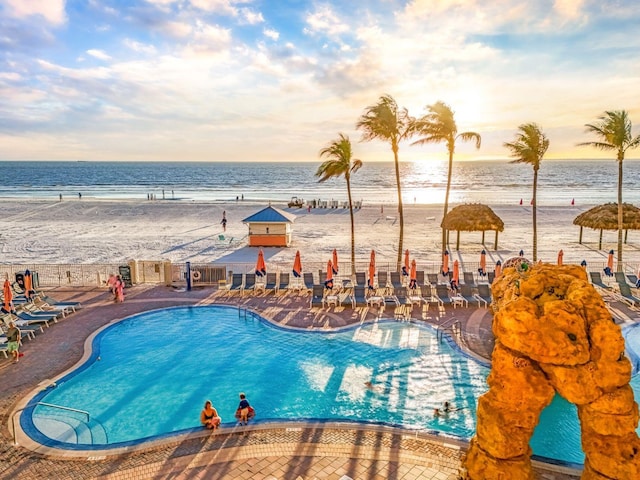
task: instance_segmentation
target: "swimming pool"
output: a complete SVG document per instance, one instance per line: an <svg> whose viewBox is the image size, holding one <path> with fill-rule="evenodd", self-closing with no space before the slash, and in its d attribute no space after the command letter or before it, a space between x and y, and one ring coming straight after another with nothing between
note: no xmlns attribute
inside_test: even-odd
<svg viewBox="0 0 640 480"><path fill-rule="evenodd" d="M93 339L91 356L78 368L57 381L57 387L41 392L30 400L30 406L21 417L21 427L31 438L46 445L73 450L117 448L199 429L199 413L206 399L211 399L227 426L232 425L240 391L244 391L257 412L257 421L333 420L375 423L444 434L469 439L475 432L476 400L487 389L486 380L489 369L463 354L446 341L439 341L433 329L427 326L386 321L329 332L299 332L282 328L232 307L208 306L204 307L178 307L135 315L104 329ZM583 461L576 408L557 396L545 412L531 442L534 454L551 459L579 463ZM445 401L451 401L458 410L445 417L434 418L432 411ZM59 406L88 412L61 410ZM370 389L364 383L370 381L374 386ZM36 405L40 401L54 406Z"/></svg>

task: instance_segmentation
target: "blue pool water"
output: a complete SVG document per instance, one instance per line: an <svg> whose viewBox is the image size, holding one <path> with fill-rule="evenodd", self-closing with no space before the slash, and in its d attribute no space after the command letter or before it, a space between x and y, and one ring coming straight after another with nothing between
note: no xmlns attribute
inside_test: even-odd
<svg viewBox="0 0 640 480"><path fill-rule="evenodd" d="M252 315L240 317L237 308L211 306L174 308L135 315L106 329L93 340L93 356L79 369L58 381L58 386L35 397L30 403L44 402L89 412L89 422L84 414L39 405L21 419L22 427L35 439L47 444L73 449L109 448L138 443L143 440L199 429L199 413L206 399L211 399L226 425L232 425L240 391L244 391L257 413L256 420L260 422L309 419L355 421L386 424L441 433L468 439L475 433L477 398L486 391L487 367L463 355L446 341L439 341L429 326L385 321L335 332L294 332L280 328ZM582 463L576 408L557 396L544 412L531 442L534 454L547 458L576 463ZM446 417L434 418L432 411L445 401L451 401L459 410ZM373 390L364 386L369 380L374 384Z"/></svg>

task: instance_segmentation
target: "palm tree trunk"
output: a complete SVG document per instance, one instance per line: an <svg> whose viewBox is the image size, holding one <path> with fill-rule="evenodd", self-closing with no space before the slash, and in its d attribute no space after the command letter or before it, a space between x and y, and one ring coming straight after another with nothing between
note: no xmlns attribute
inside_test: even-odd
<svg viewBox="0 0 640 480"><path fill-rule="evenodd" d="M348 196L350 214L351 228L351 276L355 279L355 243L354 220L351 190L350 185L350 181L349 174L345 176L347 184Z"/></svg>
<svg viewBox="0 0 640 480"><path fill-rule="evenodd" d="M453 148L449 147L449 160L448 169L447 184L445 196L444 208L443 217L443 222L446 217L448 212L448 208L450 189L452 174ZM446 249L447 245L446 231L443 225L442 232L442 249L443 253Z"/></svg>
<svg viewBox="0 0 640 480"><path fill-rule="evenodd" d="M533 190L533 196L532 200L533 204L532 212L533 222L533 261L536 262L537 260L537 192L538 170L534 167Z"/></svg>
<svg viewBox="0 0 640 480"><path fill-rule="evenodd" d="M624 156L619 151L618 156L618 200L618 241L617 248L618 254L616 271L623 272L622 260L623 238L623 212L622 195L623 173L623 160Z"/></svg>
<svg viewBox="0 0 640 480"><path fill-rule="evenodd" d="M399 235L397 263L397 272L401 271L403 247L404 222L403 209L399 168L398 149L398 145L392 145L392 149L394 154L394 159L396 176L398 200L399 228Z"/></svg>

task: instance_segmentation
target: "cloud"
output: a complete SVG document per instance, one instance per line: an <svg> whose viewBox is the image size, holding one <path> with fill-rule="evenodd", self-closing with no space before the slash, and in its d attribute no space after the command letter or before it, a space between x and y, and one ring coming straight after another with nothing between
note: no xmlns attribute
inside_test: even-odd
<svg viewBox="0 0 640 480"><path fill-rule="evenodd" d="M278 40L280 35L278 31L271 29L266 28L262 30L264 35L272 40L276 41Z"/></svg>
<svg viewBox="0 0 640 480"><path fill-rule="evenodd" d="M303 31L311 35L322 35L330 37L334 36L338 36L349 31L349 25L341 20L339 16L334 12L331 6L327 4L318 5L313 13L309 13L305 19L307 26Z"/></svg>
<svg viewBox="0 0 640 480"><path fill-rule="evenodd" d="M147 55L154 55L158 52L154 45L145 44L129 38L124 38L123 43L126 47L135 52L140 53Z"/></svg>
<svg viewBox="0 0 640 480"><path fill-rule="evenodd" d="M6 10L10 15L19 18L24 18L34 16L41 16L48 22L54 25L60 25L66 22L65 7L65 0L5 0Z"/></svg>
<svg viewBox="0 0 640 480"><path fill-rule="evenodd" d="M112 57L107 54L103 51L98 49L90 49L85 52L89 55L100 60L107 61L111 60Z"/></svg>
<svg viewBox="0 0 640 480"><path fill-rule="evenodd" d="M242 22L250 25L254 25L265 22L263 15L259 12L256 12L248 8L242 8L239 10L239 14L242 20Z"/></svg>

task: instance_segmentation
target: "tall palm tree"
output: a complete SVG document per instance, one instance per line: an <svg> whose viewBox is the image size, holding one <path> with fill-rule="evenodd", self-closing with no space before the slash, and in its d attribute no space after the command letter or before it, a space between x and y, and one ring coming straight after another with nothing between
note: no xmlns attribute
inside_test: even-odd
<svg viewBox="0 0 640 480"><path fill-rule="evenodd" d="M538 125L534 123L521 124L518 128L519 132L516 135L515 141L504 143L504 146L511 151L510 156L516 158L510 163L523 163L530 164L533 168L534 173L533 182L532 210L533 224L533 261L537 261L537 191L538 173L541 162L549 146L549 141Z"/></svg>
<svg viewBox="0 0 640 480"><path fill-rule="evenodd" d="M447 183L444 206L443 220L447 216L451 183L453 157L457 140L466 141L475 141L475 146L478 150L481 145L481 135L475 132L466 132L458 133L457 127L454 117L454 113L448 105L440 101L426 107L428 113L416 121L414 126L415 132L419 135L425 135L411 145L417 145L446 142L449 156ZM446 232L443 226L442 237L442 250L446 250Z"/></svg>
<svg viewBox="0 0 640 480"><path fill-rule="evenodd" d="M401 269L403 249L404 219L398 154L400 142L410 137L412 133L411 127L414 119L410 117L406 108L399 108L395 100L390 95L386 94L379 98L378 103L367 107L356 124L356 128L363 131L362 140L367 141L377 139L389 142L394 156L395 169L398 199L399 225L399 235L397 265L397 272Z"/></svg>
<svg viewBox="0 0 640 480"><path fill-rule="evenodd" d="M351 224L351 271L353 276L355 269L355 235L351 188L351 175L361 168L362 164L361 160L352 158L352 147L348 136L340 133L338 139L331 142L324 148L320 152L318 156L328 158L318 168L315 175L320 178L318 182L323 182L331 178L344 176L347 185L347 189Z"/></svg>
<svg viewBox="0 0 640 480"><path fill-rule="evenodd" d="M598 122L594 124L586 124L586 133L593 133L600 141L578 143L578 146L592 146L601 150L613 151L617 151L618 171L618 257L617 270L622 272L623 220L622 189L623 181L623 161L627 150L640 147L640 135L632 137L632 124L626 111L622 110L620 111L607 111L598 118Z"/></svg>

